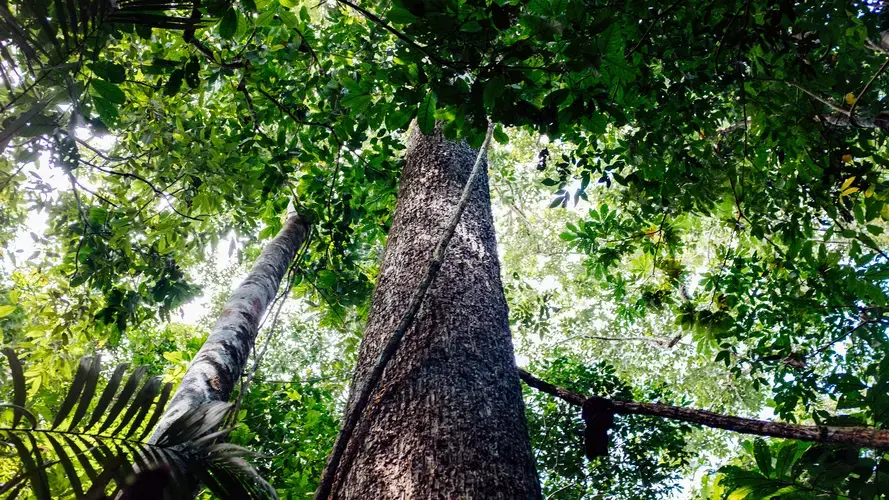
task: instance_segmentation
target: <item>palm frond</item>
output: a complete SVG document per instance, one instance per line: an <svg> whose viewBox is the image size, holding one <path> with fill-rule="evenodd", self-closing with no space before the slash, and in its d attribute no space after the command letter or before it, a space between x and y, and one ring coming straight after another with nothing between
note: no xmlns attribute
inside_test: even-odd
<svg viewBox="0 0 889 500"><path fill-rule="evenodd" d="M67 393L52 419L43 419L28 410L23 364L14 352L7 348L2 351L9 363L12 386L12 403L0 403L0 409L8 410L0 420L0 443L14 449L20 463L20 472L0 485L0 494L12 499L27 489L39 500L68 497L101 499L108 498L127 498L129 492L154 488L157 498L189 498L201 481L220 498L277 498L275 491L245 459L251 452L241 447L220 442L229 432L217 430L231 409L229 403L214 403L192 409L175 422L152 444L143 440L158 422L173 387L156 376L148 376L146 367L138 367L127 376L128 366L124 364L116 367L97 400L102 377L102 365L99 357L88 357L81 360ZM61 486L50 480L49 471L57 467L67 481Z"/></svg>
<svg viewBox="0 0 889 500"><path fill-rule="evenodd" d="M67 90L76 110L81 108L77 93L71 91L72 76L83 67L84 53L88 47L95 58L108 36L120 25L134 25L138 27L192 32L208 25L210 20L204 18L199 0L14 0L10 3L0 2L0 79L4 80L0 92L0 112L9 112L13 115L3 120L6 124L0 135L0 152L30 122L36 119L55 121L52 117L43 116L44 110Z"/></svg>

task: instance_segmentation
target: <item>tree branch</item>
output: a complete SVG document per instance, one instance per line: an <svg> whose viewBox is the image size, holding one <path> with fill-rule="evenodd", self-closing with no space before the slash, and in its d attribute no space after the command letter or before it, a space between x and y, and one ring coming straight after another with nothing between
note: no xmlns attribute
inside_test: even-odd
<svg viewBox="0 0 889 500"><path fill-rule="evenodd" d="M330 125L318 122L306 121L301 119L297 116L287 107L277 99L267 92L262 89L261 87L257 86L257 90L267 99L273 103L277 107L294 121L299 124L324 128L331 132L336 142L340 144L341 142L338 137L334 128Z"/></svg>
<svg viewBox="0 0 889 500"><path fill-rule="evenodd" d="M850 120L854 119L854 113L858 104L858 103L874 82L886 69L889 64L889 58L883 64L867 83L863 88L856 98L856 99L852 104L850 108L849 113Z"/></svg>
<svg viewBox="0 0 889 500"><path fill-rule="evenodd" d="M432 61L455 70L461 72L463 71L457 68L450 62L432 54L424 47L391 26L376 15L353 3L348 0L336 0L337 2L348 6L359 13L366 18L392 34L425 56Z"/></svg>
<svg viewBox="0 0 889 500"><path fill-rule="evenodd" d="M874 449L889 449L889 431L870 428L854 427L811 426L768 421L724 415L704 410L654 403L641 403L629 401L610 400L615 414L630 414L645 415L666 418L740 433L840 445L846 445ZM588 397L549 383L535 377L524 369L519 369L520 378L529 386L557 397L574 406L582 407Z"/></svg>

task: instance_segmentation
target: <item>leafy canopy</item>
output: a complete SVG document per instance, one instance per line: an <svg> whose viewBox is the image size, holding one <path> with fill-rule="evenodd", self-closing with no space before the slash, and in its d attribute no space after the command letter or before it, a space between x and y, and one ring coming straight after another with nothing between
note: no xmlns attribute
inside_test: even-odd
<svg viewBox="0 0 889 500"><path fill-rule="evenodd" d="M293 287L321 314L314 320L351 361L394 204L405 130L413 118L423 131L441 121L448 136L479 144L488 118L503 149L493 176L497 206L513 215L501 224L514 326L522 355L553 364L561 341L572 354L556 373L595 383L584 370L607 358L640 397L660 398L664 381L692 403L757 413L765 402L781 420L885 427L887 269L887 106L885 14L882 3L739 0L684 2L569 0L413 0L309 3L291 0L220 2L79 2L77 6L42 0L11 2L3 19L0 156L0 243L9 249L30 212L44 211L48 222L27 265L6 254L15 271L1 317L5 343L28 348L39 369L26 376L32 393L47 399L81 354L110 349L123 357L144 355L136 340L200 293L194 269L220 241L230 241L230 253L252 249L280 229L280 214L291 201L313 221L313 235ZM857 479L816 485L803 474L779 491L785 496L816 486L836 494L878 495L882 457L832 450L794 457L812 474L838 456ZM613 487L543 461L544 484L565 497ZM779 493L747 483L739 469L727 469L714 494L756 498ZM667 467L681 467L680 438L670 434ZM758 475L783 481L781 474L757 458ZM738 394L704 387L713 375ZM550 252L536 268L518 256ZM675 476L642 466L647 481ZM703 436L690 443L713 452L716 445ZM171 348L191 353L181 331ZM549 275L559 285L544 291L540 282ZM271 393L253 402L267 406Z"/></svg>

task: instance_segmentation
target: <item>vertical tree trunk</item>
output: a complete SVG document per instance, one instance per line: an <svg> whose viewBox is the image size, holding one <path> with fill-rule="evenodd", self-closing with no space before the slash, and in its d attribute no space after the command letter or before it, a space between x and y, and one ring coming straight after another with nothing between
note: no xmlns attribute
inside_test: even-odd
<svg viewBox="0 0 889 500"><path fill-rule="evenodd" d="M471 200L445 254L440 272L429 289L419 313L388 366L350 442L333 487L333 497L344 499L437 498L486 499L540 499L540 488L530 448L519 381L508 324L508 312L503 294L486 172L475 183ZM427 137L415 129L410 139L394 217L352 386L353 394L375 364L384 344L391 336L429 262L433 250L449 220L475 160L476 152L467 146L445 140L439 130Z"/></svg>
<svg viewBox="0 0 889 500"><path fill-rule="evenodd" d="M228 401L240 376L243 372L257 333L259 322L277 293L281 280L307 237L308 225L304 217L295 214L290 216L279 233L263 250L246 278L235 290L225 305L213 330L190 365L177 390L154 431L151 440L155 442L167 427L188 410L213 401Z"/></svg>

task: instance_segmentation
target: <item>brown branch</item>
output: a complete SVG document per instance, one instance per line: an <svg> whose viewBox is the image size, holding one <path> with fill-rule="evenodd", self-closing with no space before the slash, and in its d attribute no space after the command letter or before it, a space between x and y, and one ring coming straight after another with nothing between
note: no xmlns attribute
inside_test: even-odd
<svg viewBox="0 0 889 500"><path fill-rule="evenodd" d="M665 16L669 13L680 4L683 0L678 0L666 9L660 12L651 22L649 26L638 42L635 45L628 53L624 58L629 58L635 51L639 49L642 44L648 39L649 34L655 25Z"/></svg>
<svg viewBox="0 0 889 500"><path fill-rule="evenodd" d="M384 21L379 17L363 8L347 0L335 0L338 2L348 6L359 13L366 18L392 34L413 48L421 53L432 61L455 70L462 73L460 69L455 67L452 63L446 60L432 54L424 47L420 45L416 42Z"/></svg>
<svg viewBox="0 0 889 500"><path fill-rule="evenodd" d="M591 335L578 335L567 338L554 345L560 345L578 339L585 339L612 342L645 342L652 343L664 348L673 348L685 334L680 334L672 338L648 337L639 336L633 337L615 337ZM691 344L680 344L679 345L688 346Z"/></svg>
<svg viewBox="0 0 889 500"><path fill-rule="evenodd" d="M267 99L271 102L294 121L299 124L303 125L319 127L327 129L333 136L336 142L339 144L341 143L333 126L319 122L307 121L301 119L297 116L286 106L267 92L262 89L261 87L257 86L257 90Z"/></svg>
<svg viewBox="0 0 889 500"><path fill-rule="evenodd" d="M666 418L740 433L840 445L846 445L874 449L889 449L889 431L862 427L811 426L753 419L720 414L704 410L654 403L642 403L629 401L609 400L615 414L644 415ZM523 369L519 369L520 378L529 386L557 397L574 406L582 407L588 397L549 383L535 377Z"/></svg>
<svg viewBox="0 0 889 500"><path fill-rule="evenodd" d="M302 31L295 27L292 29L294 29L301 39L303 44L305 45L309 52L316 65L323 71L320 61L316 54L316 53L309 43Z"/></svg>
<svg viewBox="0 0 889 500"><path fill-rule="evenodd" d="M168 205L172 211L182 217L203 223L205 215L198 215L197 217L186 214L177 209L169 199L170 195L159 189L151 182L145 178L137 174L109 169L104 168L84 160L80 160L80 163L84 164L92 168L108 174L115 175L121 177L134 179L140 181L148 186L156 195L161 197L168 202Z"/></svg>
<svg viewBox="0 0 889 500"><path fill-rule="evenodd" d="M874 82L886 69L889 64L889 58L883 64L867 83L863 88L854 101L851 106L849 112L850 121L854 119L854 113L858 104L858 103Z"/></svg>
<svg viewBox="0 0 889 500"><path fill-rule="evenodd" d="M186 42L192 45L205 56L208 61L215 65L225 68L236 69L246 67L248 63L243 60L239 60L228 62L219 60L213 52L204 44L193 35L190 33L182 37Z"/></svg>

